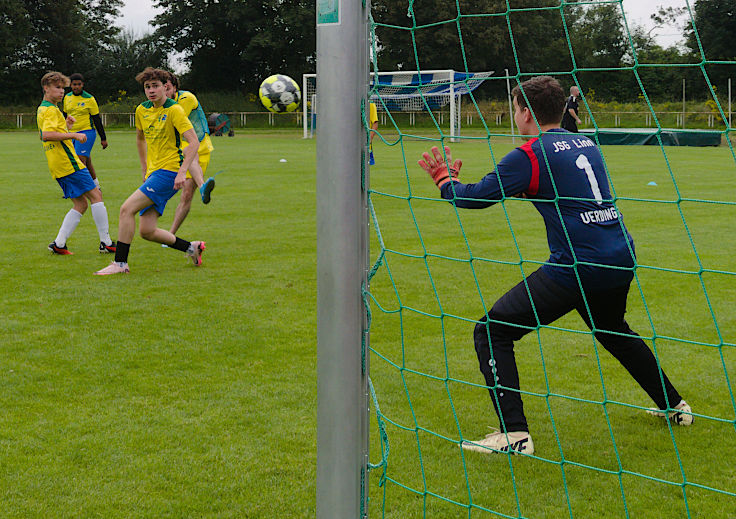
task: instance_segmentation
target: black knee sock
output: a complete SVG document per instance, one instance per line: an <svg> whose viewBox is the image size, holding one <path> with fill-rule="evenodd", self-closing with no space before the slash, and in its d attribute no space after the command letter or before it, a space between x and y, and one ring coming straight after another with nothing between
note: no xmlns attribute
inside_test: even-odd
<svg viewBox="0 0 736 519"><path fill-rule="evenodd" d="M190 246L190 242L176 237L176 240L174 244L170 245L171 248L182 251L183 252L187 252Z"/></svg>
<svg viewBox="0 0 736 519"><path fill-rule="evenodd" d="M122 263L127 263L130 246L130 244L119 241L118 240L115 255L115 262Z"/></svg>

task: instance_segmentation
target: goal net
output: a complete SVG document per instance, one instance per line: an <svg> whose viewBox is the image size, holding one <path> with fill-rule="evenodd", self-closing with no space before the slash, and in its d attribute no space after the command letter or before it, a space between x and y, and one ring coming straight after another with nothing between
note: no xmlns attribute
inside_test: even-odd
<svg viewBox="0 0 736 519"><path fill-rule="evenodd" d="M373 394L370 452L370 517L558 518L723 517L736 513L736 481L732 475L736 453L736 322L732 305L736 294L736 258L732 226L736 219L736 155L732 143L733 129L723 105L725 71L736 75L736 60L710 60L703 46L688 63L646 61L636 51L622 0L583 2L534 0L424 3L409 0L373 14L370 30L375 49L391 30L401 34L415 70L381 73L370 88L372 100L385 110L433 110L431 86L415 84L424 73L416 64L432 62L435 36L442 33L444 56L455 55L458 68L482 61L482 54L468 52L466 31L475 24L484 26L488 47L507 45L510 73L492 78L499 85L507 79L515 86L535 75L553 75L567 88L577 86L581 92L580 113L589 116L592 139L597 140L601 117L593 108L593 90L614 81L633 89L656 127L657 146L603 146L602 153L615 208L623 214L637 247L626 317L691 406L695 417L692 427L679 427L645 413L654 404L575 313L532 329L515 347L526 414L530 419L536 449L533 455L483 454L461 450L462 440L477 440L499 425L473 346L473 328L503 293L546 263L549 254L543 226L529 198L504 197L493 207L478 211L463 210L444 199L416 161L432 146L446 146L455 135L439 127L418 129L397 124L397 134L374 148L376 162L365 181L372 234L370 284L365 291L370 337L366 354ZM699 82L716 118L724 143L716 148L677 148L663 145L662 127L649 95L656 84L675 72ZM493 132L483 120L485 112L476 104L473 111L482 122L452 145L453 158L463 158L462 181L477 182L515 147L510 134ZM589 34L573 34L572 12L597 14L612 8L617 24L605 25L603 33L623 31L628 61L598 66L585 60L600 57ZM445 103L457 100L469 77L445 70L436 83L456 88L437 94ZM699 34L692 1L684 1L695 39ZM304 76L305 100L314 92L314 77ZM372 70L380 70L381 52L373 52ZM544 60L550 45L561 60ZM383 18L389 8L400 13L394 19ZM497 385L494 392L511 390Z"/></svg>
<svg viewBox="0 0 736 519"><path fill-rule="evenodd" d="M449 135L453 138L460 135L461 125L461 105L462 97L476 89L488 78L492 76L493 72L460 72L452 70L429 70L420 72L414 71L397 71L372 73L369 88L370 102L375 103L378 110L383 113L400 112L424 113L442 110L448 106ZM308 138L313 136L318 112L316 102L317 74L304 74L302 87L305 95L303 102L303 137Z"/></svg>

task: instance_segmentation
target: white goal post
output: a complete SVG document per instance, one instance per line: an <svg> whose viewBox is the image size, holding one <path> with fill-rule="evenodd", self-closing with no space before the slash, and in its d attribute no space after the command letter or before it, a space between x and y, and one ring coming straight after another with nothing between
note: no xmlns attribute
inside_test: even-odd
<svg viewBox="0 0 736 519"><path fill-rule="evenodd" d="M484 80L492 75L494 71L484 72L461 72L448 69L446 70L430 70L419 73L415 71L401 71L379 72L377 81L375 72L371 72L369 90L371 102L375 103L379 111L417 112L440 109L449 104L450 136L453 138L460 135L461 123L461 97L481 85ZM309 138L313 136L317 112L316 107L312 101L317 89L317 74L303 74L303 101L302 105L303 115L303 138Z"/></svg>

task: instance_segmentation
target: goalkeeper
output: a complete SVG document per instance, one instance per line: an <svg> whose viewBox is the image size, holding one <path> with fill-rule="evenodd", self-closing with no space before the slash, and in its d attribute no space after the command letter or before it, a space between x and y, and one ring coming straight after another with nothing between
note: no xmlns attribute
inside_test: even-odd
<svg viewBox="0 0 736 519"><path fill-rule="evenodd" d="M418 164L429 173L441 191L442 197L463 208L481 209L513 196L529 198L544 219L551 256L545 264L503 295L475 326L474 339L477 356L496 412L500 418L501 431L490 434L480 441L463 441L462 448L488 453L496 451L533 454L534 447L524 412L513 343L540 325L548 325L573 310L577 311L598 340L626 369L658 406L649 413L668 418L675 424L690 425L693 419L690 408L658 366L656 358L641 338L631 330L624 318L629 287L632 280L635 256L634 244L612 199L600 151L593 141L559 128L566 97L559 83L551 77L541 76L526 81L512 91L515 121L521 134L530 138L525 144L513 150L500 161L495 170L476 183L464 184L457 179L462 161L452 161L449 147L443 153L435 147Z"/></svg>

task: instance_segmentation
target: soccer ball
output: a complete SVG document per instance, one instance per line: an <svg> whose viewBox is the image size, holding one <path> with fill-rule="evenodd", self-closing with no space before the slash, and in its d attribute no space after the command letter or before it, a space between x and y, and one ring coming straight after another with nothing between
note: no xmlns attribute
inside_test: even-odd
<svg viewBox="0 0 736 519"><path fill-rule="evenodd" d="M267 78L260 84L259 95L260 99L264 107L270 111L276 113L280 113L291 112L298 108L301 98L301 94L298 84L291 78L285 75L277 74Z"/></svg>

